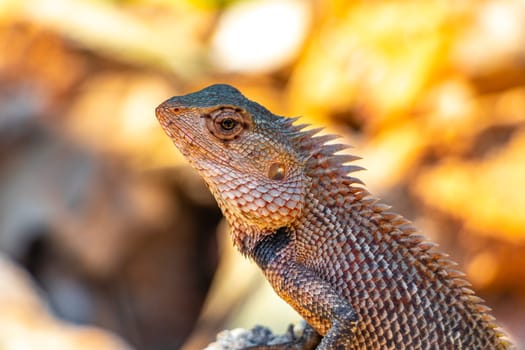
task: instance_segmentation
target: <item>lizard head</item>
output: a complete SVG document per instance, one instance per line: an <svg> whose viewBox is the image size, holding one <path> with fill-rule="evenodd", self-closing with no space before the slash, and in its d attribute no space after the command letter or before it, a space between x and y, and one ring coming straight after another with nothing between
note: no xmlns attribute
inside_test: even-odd
<svg viewBox="0 0 525 350"><path fill-rule="evenodd" d="M305 157L292 146L290 135L297 132L292 125L293 119L276 116L260 105L247 99L236 89L227 85L214 85L200 91L186 95L173 97L162 103L156 110L157 117L164 130L181 152L203 177L233 229L239 228L249 232L270 233L282 227L291 225L300 215L304 204L306 188L309 183L304 173Z"/></svg>

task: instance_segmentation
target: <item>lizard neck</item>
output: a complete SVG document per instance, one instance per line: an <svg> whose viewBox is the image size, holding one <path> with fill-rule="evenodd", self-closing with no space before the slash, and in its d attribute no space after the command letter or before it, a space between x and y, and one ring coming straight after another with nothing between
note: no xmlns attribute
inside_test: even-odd
<svg viewBox="0 0 525 350"><path fill-rule="evenodd" d="M242 225L232 225L231 230L232 239L234 244L241 253L246 256L251 255L258 243L272 233L264 233L256 228L248 226Z"/></svg>
<svg viewBox="0 0 525 350"><path fill-rule="evenodd" d="M356 183L343 176L328 181L312 182L305 195L301 215L287 225L276 229L269 229L265 230L255 225L251 225L228 206L219 204L230 225L230 229L233 243L243 255L252 256L255 249L261 242L281 229L291 234L290 240L294 241L296 237L293 233L302 231L309 232L313 235L321 234L320 230L325 230L334 225L344 225L348 215L360 216L362 210L366 208L366 203L360 200L369 194L363 188L350 185ZM319 230L313 230L316 226ZM304 232L299 235L303 236Z"/></svg>
<svg viewBox="0 0 525 350"><path fill-rule="evenodd" d="M229 228L232 240L234 245L243 255L248 256L255 248L260 241L264 239L264 237L269 235L273 232L267 232L254 225L249 225L243 217L236 211L231 209L227 204L222 202L218 196L218 204L222 211L230 227Z"/></svg>

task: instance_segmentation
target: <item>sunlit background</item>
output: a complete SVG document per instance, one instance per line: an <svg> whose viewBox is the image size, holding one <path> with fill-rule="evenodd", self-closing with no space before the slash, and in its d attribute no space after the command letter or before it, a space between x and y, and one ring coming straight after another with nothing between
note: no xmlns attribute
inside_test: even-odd
<svg viewBox="0 0 525 350"><path fill-rule="evenodd" d="M159 127L153 109L170 96L191 92L216 82L230 83L277 114L298 117L339 134L363 160L358 163L369 170L359 174L371 191L410 219L456 261L504 327L518 343L525 341L525 0L446 1L235 0L0 0L0 349L203 349L220 330L263 324L283 333L288 323L301 319L274 295L256 268L232 249L226 227L211 195Z"/></svg>

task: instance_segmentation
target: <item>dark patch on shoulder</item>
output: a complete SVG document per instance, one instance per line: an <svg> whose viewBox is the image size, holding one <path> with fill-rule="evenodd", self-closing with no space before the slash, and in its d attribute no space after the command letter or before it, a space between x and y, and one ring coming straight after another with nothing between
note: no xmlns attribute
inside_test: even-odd
<svg viewBox="0 0 525 350"><path fill-rule="evenodd" d="M280 227L277 231L270 235L265 236L255 247L252 251L251 256L261 269L265 270L268 265L275 259L279 251L285 248L289 245L291 239L287 227Z"/></svg>

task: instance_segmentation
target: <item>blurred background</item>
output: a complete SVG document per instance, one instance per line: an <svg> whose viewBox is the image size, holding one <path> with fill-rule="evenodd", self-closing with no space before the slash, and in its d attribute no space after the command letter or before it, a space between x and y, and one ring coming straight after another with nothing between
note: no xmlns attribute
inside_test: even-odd
<svg viewBox="0 0 525 350"><path fill-rule="evenodd" d="M368 170L358 174L373 193L410 219L456 261L503 326L522 344L525 334L525 0L324 1L320 0L0 0L0 349L201 349L214 339L218 330L264 324L279 332L300 318L275 296L255 267L232 249L226 227L211 195L159 127L153 110L162 100L219 82L231 84L278 115L303 116L306 122L327 126L328 131L341 134Z"/></svg>

